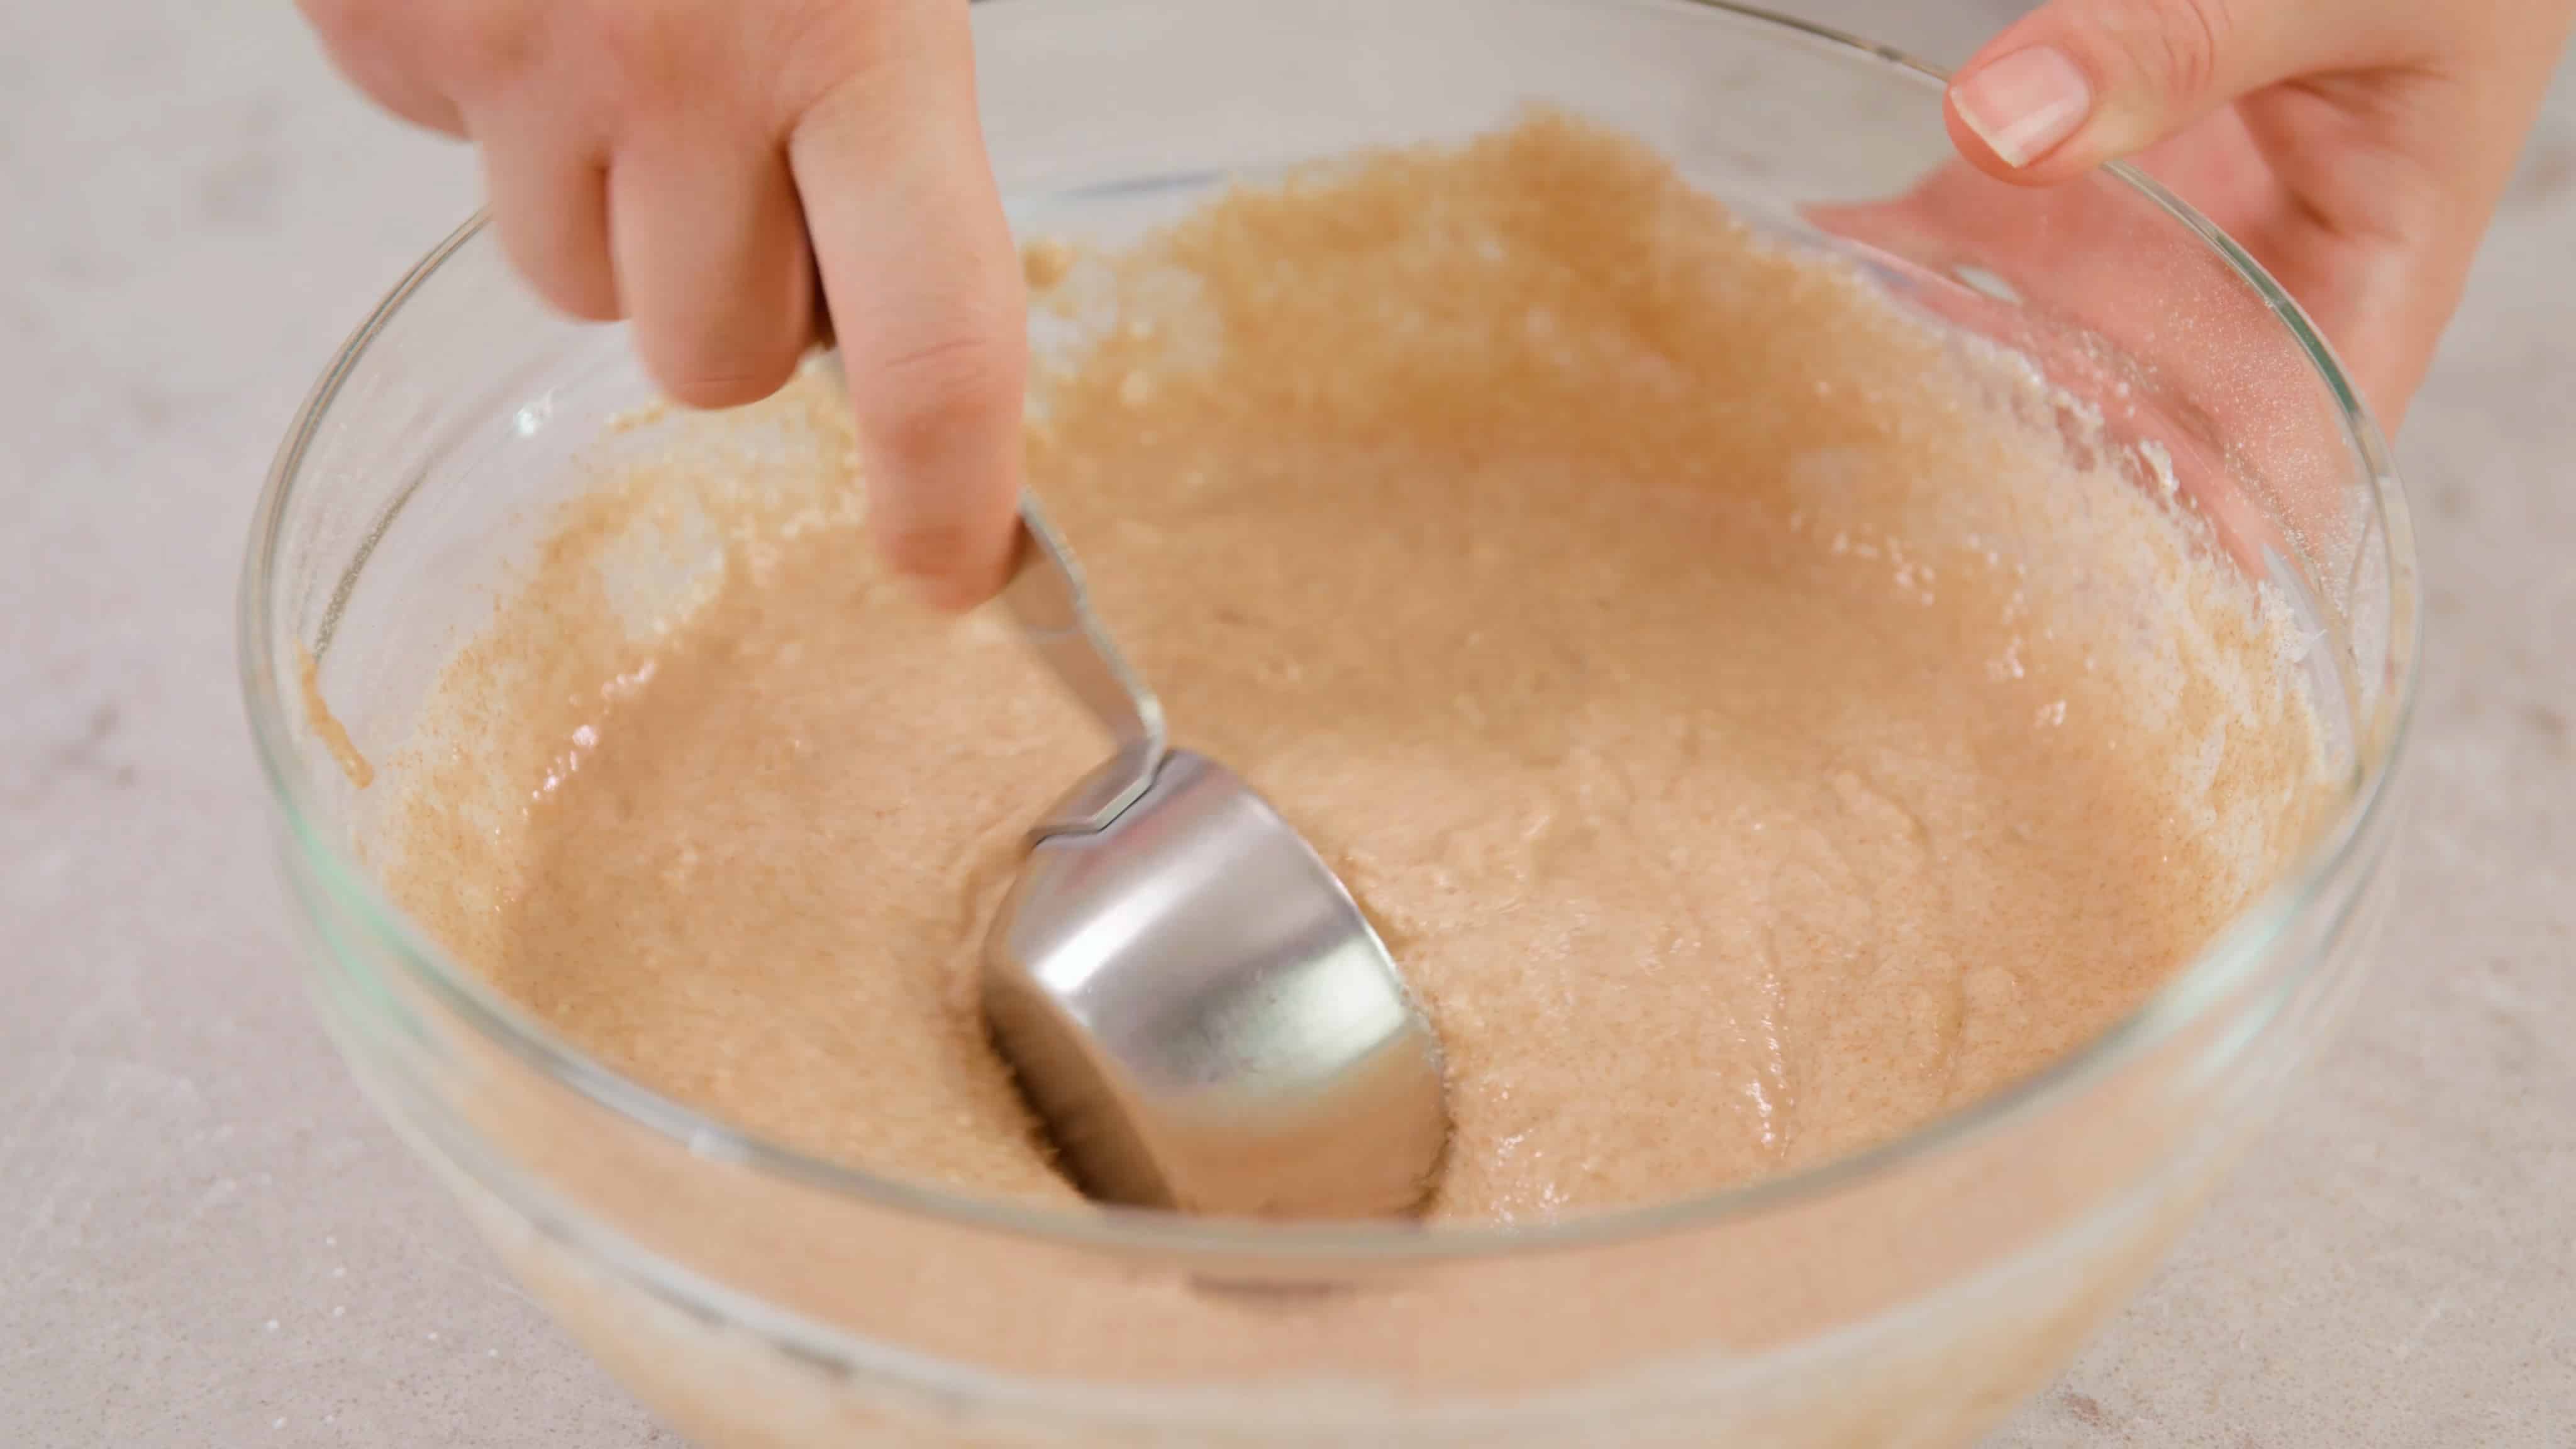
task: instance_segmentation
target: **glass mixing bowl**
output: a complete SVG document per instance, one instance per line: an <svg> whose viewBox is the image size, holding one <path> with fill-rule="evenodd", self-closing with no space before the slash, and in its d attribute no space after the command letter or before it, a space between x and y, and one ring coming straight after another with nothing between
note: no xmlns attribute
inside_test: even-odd
<svg viewBox="0 0 2576 1449"><path fill-rule="evenodd" d="M2115 1029L2031 1080L1880 1147L1737 1191L1544 1226L1271 1228L969 1201L795 1155L651 1094L549 1036L400 915L361 862L401 781L400 744L443 663L483 623L605 419L650 397L619 332L559 321L513 282L488 231L469 223L406 279L335 360L292 427L260 506L240 603L243 677L319 1010L359 1078L537 1296L668 1421L706 1446L1477 1443L1949 1445L1968 1441L2044 1382L2149 1267L2351 994L2387 845L2418 631L2412 542L2384 447L2325 345L2246 255L2152 184L2122 172L2031 195L1948 166L1937 76L1899 56L1769 15L1686 0L1004 0L974 7L986 129L1019 223L1097 241L1126 238L1228 180L1367 145L1465 137L1542 100L1634 132L1781 240L1853 256L1901 300L2018 349L2107 427L2146 485L2186 492L2229 553L2304 615L2303 670L2341 773L2336 818L2277 886ZM342 722L391 777L354 789L305 699L307 660Z"/></svg>

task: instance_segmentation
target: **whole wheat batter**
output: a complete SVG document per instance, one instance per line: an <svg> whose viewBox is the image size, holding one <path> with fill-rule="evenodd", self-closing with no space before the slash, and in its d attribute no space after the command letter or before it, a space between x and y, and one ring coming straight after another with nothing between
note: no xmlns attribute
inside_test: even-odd
<svg viewBox="0 0 2576 1449"><path fill-rule="evenodd" d="M1106 615L1162 692L1181 739L1231 763L1285 809L1350 882L1424 999L1446 1045L1455 1132L1435 1217L1520 1220L1706 1191L1882 1139L2023 1074L2102 1029L2193 953L2303 839L2325 794L2313 731L2261 601L2021 367L1904 313L1851 271L1766 245L1631 142L1545 116L1463 149L1377 156L1220 201L1121 257L1045 251L1040 306L1078 336L1037 391L1029 474L1087 563ZM872 562L842 409L810 378L771 405L719 419L648 419L614 440L522 588L449 673L387 863L399 896L460 954L559 1033L656 1089L805 1150L974 1193L1072 1199L979 1027L972 960L1026 824L1102 747L995 618L936 619ZM636 576L697 577L639 615Z"/></svg>

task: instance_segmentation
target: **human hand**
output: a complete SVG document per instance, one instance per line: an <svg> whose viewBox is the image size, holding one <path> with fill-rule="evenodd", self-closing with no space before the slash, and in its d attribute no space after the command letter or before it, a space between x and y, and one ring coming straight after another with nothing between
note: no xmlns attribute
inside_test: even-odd
<svg viewBox="0 0 2576 1449"><path fill-rule="evenodd" d="M2105 161L2132 157L2246 247L2315 318L2387 428L2394 431L2430 361L2576 15L2576 0L2053 0L2001 33L1963 68L1948 95L1949 128L1963 156L1989 176L2033 186L2061 182Z"/></svg>
<svg viewBox="0 0 2576 1449"><path fill-rule="evenodd" d="M966 0L298 0L340 68L379 103L412 122L473 141L480 155L494 228L514 266L557 308L590 320L629 318L646 368L675 399L710 408L754 401L784 385L815 334L817 272L851 383L876 534L895 568L919 579L935 602L964 608L996 590L1005 566L1018 490L1026 349L1022 276L979 132Z"/></svg>

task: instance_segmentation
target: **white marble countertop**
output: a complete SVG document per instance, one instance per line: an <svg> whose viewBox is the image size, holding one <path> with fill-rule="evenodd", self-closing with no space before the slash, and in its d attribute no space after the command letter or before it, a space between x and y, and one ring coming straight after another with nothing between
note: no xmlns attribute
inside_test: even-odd
<svg viewBox="0 0 2576 1449"><path fill-rule="evenodd" d="M274 443L310 380L384 287L474 204L471 158L377 118L335 83L285 5L242 0L11 5L0 54L0 664L0 1368L0 1443L12 1446L541 1446L565 1449L674 1444L507 1283L445 1199L356 1095L303 1005L233 673L232 590L252 502ZM2575 413L2562 401L2576 313L2576 85L2560 87L2400 450L2417 502L2432 616L2415 811L2377 972L2345 1035L2147 1291L1997 1443L2271 1449L2576 1444L2576 725ZM2008 0L1839 0L1815 12L1954 60Z"/></svg>

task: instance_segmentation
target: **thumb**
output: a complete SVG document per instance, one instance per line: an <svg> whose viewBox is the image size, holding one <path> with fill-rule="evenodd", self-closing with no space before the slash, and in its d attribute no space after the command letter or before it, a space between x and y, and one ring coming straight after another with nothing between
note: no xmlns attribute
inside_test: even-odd
<svg viewBox="0 0 2576 1449"><path fill-rule="evenodd" d="M2383 4L2340 5L2322 22L2308 0L2052 0L2001 33L1971 60L1948 90L1946 109L1951 134L1968 161L1998 178L2034 184L2054 183L2152 145L2240 96L2291 77L2369 65L2391 37L2381 33Z"/></svg>

